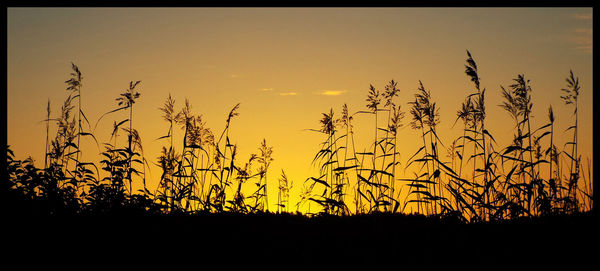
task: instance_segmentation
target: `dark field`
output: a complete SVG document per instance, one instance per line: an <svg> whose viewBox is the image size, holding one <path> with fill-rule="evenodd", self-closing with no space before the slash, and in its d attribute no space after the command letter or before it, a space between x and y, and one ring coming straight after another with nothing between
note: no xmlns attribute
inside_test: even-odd
<svg viewBox="0 0 600 271"><path fill-rule="evenodd" d="M128 264L143 262L150 264L155 261L159 264L182 264L220 259L235 265L244 258L253 261L281 262L310 264L317 263L335 266L353 265L357 263L373 266L388 265L423 267L441 266L454 266L472 268L505 267L570 267L589 267L598 253L598 218L590 213L548 217L522 218L509 221L464 224L453 220L415 215L368 214L343 217L335 216L308 217L289 214L222 214L173 215L43 216L12 216L5 224L9 250L7 258L18 262L39 259L46 263L58 263L57 259L67 259L84 264L101 259L101 264L116 263L123 259Z"/></svg>

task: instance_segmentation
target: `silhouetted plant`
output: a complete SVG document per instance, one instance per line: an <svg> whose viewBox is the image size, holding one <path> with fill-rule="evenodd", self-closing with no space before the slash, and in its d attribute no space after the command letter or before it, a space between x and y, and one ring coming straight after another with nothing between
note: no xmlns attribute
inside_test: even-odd
<svg viewBox="0 0 600 271"><path fill-rule="evenodd" d="M398 96L400 89L397 88L397 81L391 80L384 88L383 97L386 102L384 106L385 109L388 113L386 128L378 128L385 131L385 135L381 141L380 139L381 144L379 144L383 154L382 153L381 171L386 173L388 189L387 187L387 193L380 193L383 201L388 203L384 205L384 210L395 211L399 206L399 202L394 197L394 191L396 160L397 153L396 149L397 129L401 126L400 121L403 117L404 113L400 111L400 107L395 105L394 97ZM386 164L386 158L391 155L393 162ZM394 207L396 208L389 208L392 202L395 202ZM390 172L390 167L392 172Z"/></svg>
<svg viewBox="0 0 600 271"><path fill-rule="evenodd" d="M71 74L71 78L65 82L68 86L66 90L69 90L73 92L74 96L72 96L72 99L78 99L78 118L77 123L78 121L77 130L77 149L79 150L80 142L80 137L82 128L81 123L81 116L82 112L81 105L81 95L82 77L81 73L78 68L75 64L71 63L73 71ZM75 162L77 163L79 160L79 151L76 154Z"/></svg>
<svg viewBox="0 0 600 271"><path fill-rule="evenodd" d="M175 113L175 100L169 95L163 107L159 108L164 114L163 119L169 123L169 129L167 135L159 137L158 139L169 139L169 148L162 147L161 155L158 158L158 165L162 168L162 173L156 193L160 201L161 202L166 205L166 209L168 210L169 206L173 207L173 174L177 165L177 161L179 160L179 155L175 154L175 152L173 144L174 124L181 122L182 116L182 112Z"/></svg>
<svg viewBox="0 0 600 271"><path fill-rule="evenodd" d="M480 79L478 73L478 67L470 52L467 50L468 59L465 68L465 72L474 84L477 91L477 93L470 94L469 97L474 97L473 108L473 135L474 148L473 159L474 170L473 175L473 181L476 185L476 171L483 172L483 183L480 187L484 188L484 190L480 192L476 192L477 196L476 200L480 200L480 204L482 202L484 193L486 199L484 204L489 206L490 202L490 197L489 189L491 187L488 176L490 163L487 150L486 137L489 133L485 128L485 87L482 91L480 87ZM476 166L476 159L480 156L484 164L483 169L478 169ZM480 155L477 151L479 146L483 151ZM479 143L479 136L481 143ZM485 214L479 214L482 216Z"/></svg>
<svg viewBox="0 0 600 271"><path fill-rule="evenodd" d="M365 183L369 184L372 183L376 183L377 192L378 190L379 192L382 185L381 181L378 177L377 174L373 174L373 172L376 168L377 155L378 139L378 118L379 106L381 102L381 94L373 85L369 85L369 92L366 99L367 103L367 107L374 115L374 134L373 145L372 162L372 166L369 177ZM370 203L370 209L377 208L379 207L378 202L380 193L377 193L377 198L373 195L372 191L374 190L370 189L366 191L370 194L371 198ZM372 205L373 202L376 205Z"/></svg>
<svg viewBox="0 0 600 271"><path fill-rule="evenodd" d="M340 167L337 155L339 148L337 148L336 128L338 120L335 119L333 109L330 109L329 113L322 113L322 117L320 121L321 128L317 130L312 130L322 133L326 136L326 140L321 143L321 148L314 157L312 164L316 163L319 168L320 177L310 177L305 181L312 181L311 192L316 184L323 186L323 191L320 195L310 197L309 200L318 204L323 208L322 212L328 214L339 212L342 208L343 202L337 200L341 192L340 187L337 182L341 175L333 169Z"/></svg>
<svg viewBox="0 0 600 271"><path fill-rule="evenodd" d="M172 176L177 166L177 162L179 159L179 155L175 153L174 149L171 146L168 150L163 145L161 152L161 154L158 158L158 164L161 168L162 172L159 184L155 193L156 195L156 199L161 203L165 205L167 210L173 206L173 178Z"/></svg>
<svg viewBox="0 0 600 271"><path fill-rule="evenodd" d="M229 208L230 211L235 212L247 213L252 211L253 212L257 212L256 202L254 206L248 206L245 201L246 198L242 192L242 185L250 179L255 177L261 174L261 173L252 174L252 162L258 159L258 156L255 154L251 154L250 158L243 168L238 166L234 166L237 174L236 179L238 183L237 189L233 197L233 200L229 201L231 205ZM251 197L255 197L263 190L259 188ZM259 187L260 181L257 184Z"/></svg>
<svg viewBox="0 0 600 271"><path fill-rule="evenodd" d="M566 80L567 82L567 88L560 89L566 94L560 97L562 98L566 105L573 105L574 109L573 114L575 118L575 124L566 129L566 131L573 129L573 139L564 145L571 145L571 150L570 154L564 150L564 152L570 160L569 173L567 185L568 189L568 200L565 201L564 208L569 211L573 211L577 209L577 194L578 182L580 175L580 157L578 156L577 143L578 116L577 112L578 106L577 100L578 101L579 92L581 88L579 84L579 78L575 77L571 69L569 76Z"/></svg>
<svg viewBox="0 0 600 271"><path fill-rule="evenodd" d="M548 115L550 124L550 143L548 148L546 149L545 154L549 158L550 162L549 161L548 183L552 199L553 205L557 203L558 199L558 189L560 185L559 162L559 153L554 143L554 122L555 120L553 111L552 106L550 106ZM557 165L556 166L553 171L553 165ZM558 172L555 174L554 172Z"/></svg>
<svg viewBox="0 0 600 271"><path fill-rule="evenodd" d="M77 143L73 143L72 145L75 149L75 166L72 177L75 187L79 192L79 188L84 189L83 185L78 184L85 184L85 181L80 178L86 178L84 172L91 170L86 167L95 165L89 162L83 163L80 162L81 146L81 136L90 136L98 145L98 143L92 132L84 132L82 125L82 116L90 128L89 122L82 108L82 92L81 92L83 76L77 65L71 62L73 72L70 74L71 78L66 81L67 86L66 90L71 92L71 99L77 99L78 104L77 123ZM85 194L83 189L80 193ZM49 110L48 112L48 119L49 117Z"/></svg>
<svg viewBox="0 0 600 271"><path fill-rule="evenodd" d="M44 168L47 168L48 166L49 145L49 124L51 120L50 118L51 110L50 103L50 99L48 99L46 110L47 116L46 114L46 119L43 121L46 122L46 138L45 145L44 164Z"/></svg>
<svg viewBox="0 0 600 271"><path fill-rule="evenodd" d="M124 106L124 108L129 108L129 122L128 147L127 149L129 153L128 160L127 180L129 181L129 192L131 197L133 191L132 184L132 173L134 170L132 167L132 159L135 153L134 153L132 148L133 140L133 134L134 130L132 129L133 115L133 106L136 100L141 94L134 89L141 81L136 81L135 83L131 81L128 89L117 98L118 104L120 106Z"/></svg>
<svg viewBox="0 0 600 271"><path fill-rule="evenodd" d="M176 171L172 176L175 177L173 185L173 194L172 198L182 210L189 211L193 211L198 209L203 205L202 200L204 193L205 182L207 177L206 173L213 169L205 168L204 159L206 158L207 165L210 165L210 155L207 148L211 148L214 144L214 137L211 131L203 120L201 115L192 115L190 102L186 98L185 105L179 114L173 118L178 124L181 124L184 131L183 144L183 149L181 157L177 164Z"/></svg>
<svg viewBox="0 0 600 271"><path fill-rule="evenodd" d="M440 213L436 208L441 207L441 202L445 199L441 196L441 185L440 172L437 144L439 139L436 133L436 127L439 123L439 109L432 100L430 92L425 89L421 81L419 81L419 86L414 101L408 103L412 105L410 112L412 116L411 127L414 129L420 129L423 142L422 147L409 159L408 168L413 162L422 163L426 170L426 172L410 180L409 186L416 189L409 191L409 195L416 194L417 200L409 200L404 204L412 202L419 204L425 204L427 213L432 214ZM419 154L422 150L424 154L419 158L412 161L412 158ZM426 138L429 134L429 145ZM425 176L427 179L420 179ZM427 132L424 128L428 128Z"/></svg>
<svg viewBox="0 0 600 271"><path fill-rule="evenodd" d="M343 104L342 109L342 115L338 122L341 128L345 129L345 134L341 136L344 138L344 146L342 147L344 150L343 158L340 170L339 169L343 188L340 195L347 195L347 190L350 185L350 175L346 172L354 168L355 176L359 175L358 166L359 168L358 159L357 160L354 139L353 127L352 123L353 117L349 112L347 104ZM358 193L353 193L355 194L354 201L356 207L356 212L359 213L358 203L359 197ZM352 153L350 153L350 158L348 151L350 147L349 140L352 139ZM359 182L357 180L356 185L356 189L358 189ZM347 165L349 161L351 164Z"/></svg>
<svg viewBox="0 0 600 271"><path fill-rule="evenodd" d="M278 205L277 203L278 208L277 212L279 213L284 212L289 212L289 196L290 190L293 186L293 181L289 180L284 171L283 169L282 172L280 179L279 177L278 194Z"/></svg>
<svg viewBox="0 0 600 271"><path fill-rule="evenodd" d="M219 212L224 211L226 200L226 194L225 189L231 185L230 179L234 169L234 162L236 154L236 147L230 143L229 132L231 121L234 117L240 115L237 111L240 105L238 102L230 112L226 120L226 125L218 140L214 144L215 151L214 152L214 163L215 167L212 175L218 180L219 184L210 184L210 188L208 194L206 195L205 208L209 210L213 209ZM224 137L225 139L225 143L223 147L220 144ZM225 164L227 159L229 159L229 164ZM229 149L229 157L227 155Z"/></svg>
<svg viewBox="0 0 600 271"><path fill-rule="evenodd" d="M14 154L8 145L7 147L6 178L9 200L15 200L14 204L19 204L23 206L14 206L14 208L22 208L26 211L36 215L75 214L80 212L81 201L77 196L77 192L74 186L69 183L61 183L60 181L67 179L61 165L57 163L52 163L47 169L39 169L34 166L34 161L30 157L22 161L14 159Z"/></svg>
<svg viewBox="0 0 600 271"><path fill-rule="evenodd" d="M448 185L448 190L455 199L457 211L464 215L465 210L473 210L469 208L473 205L473 199L468 204L463 195L463 194L467 193L466 189L470 188L471 182L467 181L463 181L462 176L463 165L465 158L466 139L471 137L467 137L467 131L475 129L474 113L475 109L470 95L461 105L461 109L457 111L457 118L453 126L454 126L459 119L463 121L464 128L463 129L463 135L455 140L456 141L462 139L462 144L455 147L460 149L460 153L456 152L456 154L460 160L458 172L458 178L453 180L451 179ZM471 217L475 214L471 213ZM456 183L453 188L453 183Z"/></svg>
<svg viewBox="0 0 600 271"><path fill-rule="evenodd" d="M258 161L261 165L259 172L260 180L262 181L259 186L259 190L262 189L262 193L261 197L263 201L264 210L268 212L268 196L267 189L268 185L267 176L268 169L270 165L273 160L272 156L273 152L273 148L268 146L267 147L266 139L262 140L259 150L260 153L257 158Z"/></svg>
<svg viewBox="0 0 600 271"><path fill-rule="evenodd" d="M551 126L552 122L543 126L531 133L531 110L533 105L531 101L531 88L528 81L523 75L519 75L514 79L515 83L510 86L511 91L506 91L502 86L502 94L505 100L501 106L511 114L516 122L517 134L511 146L507 147L503 153L502 158L514 161L517 165L513 166L512 173L519 167L515 174L521 177L521 183L510 185L517 189L510 189L516 193L518 202L525 202L523 208L526 209L528 214L537 214L538 212L549 213L551 210L549 198L544 188L544 182L535 170L535 166L541 163L547 163L547 160L540 160L541 156L541 146L538 141L551 132L548 131L539 136L535 136L536 132ZM528 139L527 145L523 144L523 139ZM515 156L508 156L506 155L515 152ZM528 153L529 161L523 156ZM512 182L508 178L507 182ZM524 195L525 199L520 198ZM532 144L532 137L534 140Z"/></svg>
<svg viewBox="0 0 600 271"><path fill-rule="evenodd" d="M319 169L319 176L306 178L295 211L308 205L308 215L313 215L310 202L319 204L318 214L348 215L350 211L346 204L348 187L353 183L355 214L366 213L406 211L416 205L418 213L434 216L450 217L465 221L496 220L561 213L570 214L593 208L590 161L585 175L577 148L577 100L580 89L579 81L571 70L563 98L566 105L574 105L575 124L565 130L573 130L573 137L560 152L554 144L555 115L550 105L548 112L548 122L535 130L531 120L532 103L530 82L519 73L508 90L501 86L501 94L504 100L500 106L510 114L516 124L513 142L499 153L495 149L496 143L492 135L485 127L485 88L481 88L477 64L467 50L466 73L477 89L468 95L457 114L456 122L463 120L463 133L446 148L438 135L439 109L421 80L413 100L409 102L412 128L421 132L422 145L408 160L404 170L416 165L413 178L402 178L395 169L400 163L397 144L404 113L394 99L399 93L396 81L390 80L382 94L371 84L367 96L367 110L350 114L347 104L343 104L340 119L335 118L333 110L322 114L319 129L312 129L326 136L313 160ZM118 107L102 115L98 122L107 114L129 109L129 118L114 122L110 139L104 145L100 170L92 162L82 162L81 136L96 137L83 129L82 119L87 122L81 101L82 76L77 66L72 64L71 78L65 82L70 93L61 108L60 116L51 119L50 100L46 108L46 144L43 170L36 168L32 158L21 161L15 160L11 149L7 147L7 162L9 199L27 203L28 210L42 214L79 213L103 214L120 213L193 213L198 211L248 213L269 212L267 173L273 159L273 149L263 138L257 154L252 154L246 163L237 164L238 147L228 138L232 119L238 115L239 103L228 114L225 127L217 140L200 115L193 115L188 99L180 112L175 110L175 100L169 95L161 110L165 121L169 123L168 133L158 139L169 139L168 149L165 145L156 163L163 169L159 184L154 195L146 187L145 161L140 134L132 125L133 105L140 95L136 88L140 81L130 83L128 89L117 98ZM372 151L356 152L352 119L359 113L373 114L375 123ZM289 212L291 183L283 169L277 185L277 213ZM173 138L175 123L184 130L181 155L174 150ZM249 196L244 195L244 184L255 178L256 190ZM141 177L143 188L133 193L133 175ZM568 176L563 176L560 157L569 158ZM119 130L127 133L127 145L121 147L118 140ZM51 121L57 124L57 135L50 141L49 128ZM386 126L379 126L379 113L388 111ZM469 176L462 171L469 163L473 164L473 174ZM543 163L549 163L547 178L542 177ZM75 98L78 102L78 116L72 114ZM407 186L408 190L401 205L401 190ZM440 156L440 146L449 153L446 157ZM543 139L549 135L548 147ZM398 189L395 181L402 181ZM129 121L128 128L121 127ZM473 145L472 153L467 149Z"/></svg>

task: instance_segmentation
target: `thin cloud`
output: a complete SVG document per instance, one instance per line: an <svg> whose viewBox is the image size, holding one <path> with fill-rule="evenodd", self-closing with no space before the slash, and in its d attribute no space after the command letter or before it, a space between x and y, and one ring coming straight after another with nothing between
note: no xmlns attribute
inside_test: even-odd
<svg viewBox="0 0 600 271"><path fill-rule="evenodd" d="M577 13L575 15L574 13L574 17L577 19L586 20L591 20L593 19L593 15L590 13Z"/></svg>
<svg viewBox="0 0 600 271"><path fill-rule="evenodd" d="M230 77L232 78L236 78L239 76L236 74L231 74Z"/></svg>
<svg viewBox="0 0 600 271"><path fill-rule="evenodd" d="M593 29L591 28L577 28L573 30L573 36L570 37L570 41L576 44L575 48L576 50L583 51L588 53L592 53L593 47Z"/></svg>
<svg viewBox="0 0 600 271"><path fill-rule="evenodd" d="M273 88L262 88L261 91L265 91L265 92L269 91L273 91L275 89Z"/></svg>
<svg viewBox="0 0 600 271"><path fill-rule="evenodd" d="M593 30L590 28L578 28L574 30L576 31L574 32L579 33L592 35L593 34Z"/></svg>
<svg viewBox="0 0 600 271"><path fill-rule="evenodd" d="M295 96L298 94L295 92L283 92L278 94L281 96Z"/></svg>
<svg viewBox="0 0 600 271"><path fill-rule="evenodd" d="M319 92L319 95L332 96L338 96L343 94L347 92L347 90L323 90Z"/></svg>

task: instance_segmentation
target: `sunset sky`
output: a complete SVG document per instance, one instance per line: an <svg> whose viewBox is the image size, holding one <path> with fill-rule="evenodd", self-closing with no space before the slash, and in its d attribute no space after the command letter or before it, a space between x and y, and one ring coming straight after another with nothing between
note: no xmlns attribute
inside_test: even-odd
<svg viewBox="0 0 600 271"><path fill-rule="evenodd" d="M369 84L380 90L393 78L401 91L397 101L407 113L399 137L402 168L419 147L421 133L410 129L408 109L421 80L440 109L439 136L447 147L462 133L462 124L453 127L457 111L467 95L474 91L473 84L465 74L466 49L470 51L478 65L482 88L486 88L486 127L497 141L496 149L507 147L513 138L514 122L509 114L498 106L502 101L500 86L508 87L519 73L531 80L533 107L533 129L548 123L548 106L552 106L556 117L555 144L561 151L572 134L564 130L574 123L573 110L560 99L570 68L580 78L579 117L579 149L584 167L593 158L592 147L593 68L592 63L592 8L7 8L7 141L18 159L33 157L38 167L43 167L44 157L46 102L51 101L52 117L57 117L68 93L65 89L73 61L83 73L82 106L93 128L101 115L117 107L116 99L128 86L130 81L142 80L139 86L140 97L134 107L133 126L141 133L145 158L152 164L148 185L151 192L156 189L162 171L154 163L162 146L168 146L168 141L155 139L167 134L169 124L162 119L161 107L170 93L175 100L178 111L188 98L195 114L200 114L214 133L220 135L229 111L240 102L239 116L232 120L230 135L232 142L238 145L240 163L246 161L251 153L256 153L263 138L273 147L273 162L269 170L269 193L271 210L276 201L278 179L283 168L293 183L290 211L294 208L305 179L317 174L311 162L325 136L307 129L318 129L321 116L332 108L338 118L345 102L352 113L365 109ZM371 115L357 115L354 122L357 152L368 148L373 139L373 119ZM99 142L108 142L113 122L127 118L125 111L102 118L94 132ZM98 149L93 141L82 139L83 159L99 163ZM180 142L183 131L177 127L174 142ZM56 125L50 125L50 139L56 132Z"/></svg>

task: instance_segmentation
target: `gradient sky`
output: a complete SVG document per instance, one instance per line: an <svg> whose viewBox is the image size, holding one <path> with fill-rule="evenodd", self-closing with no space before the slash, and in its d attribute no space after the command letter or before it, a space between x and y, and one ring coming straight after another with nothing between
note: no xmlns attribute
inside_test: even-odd
<svg viewBox="0 0 600 271"><path fill-rule="evenodd" d="M552 105L556 116L556 144L560 150L570 134L563 131L573 123L572 108L565 106L559 95L571 68L579 78L582 86L579 107L579 149L584 161L592 158L592 8L7 8L7 140L19 160L31 155L39 166L43 166L46 104L50 98L53 116L57 116L67 93L64 81L68 79L73 61L83 73L82 104L93 126L102 114L117 107L115 99L133 81L141 80L140 89L141 96L134 107L134 127L141 133L146 159L154 163L162 146L169 143L155 139L166 134L169 126L158 109L171 93L179 110L185 99L189 98L195 114L200 114L216 135L222 131L228 113L235 104L241 103L239 114L232 122L230 137L238 146L241 162L257 151L263 137L274 149L274 161L269 171L271 207L275 204L277 179L283 168L293 183L291 205L295 204L304 180L316 174L310 163L324 139L323 135L305 129L318 128L321 114L333 108L338 117L345 102L352 113L366 108L366 97L370 83L381 91L390 79L396 80L401 91L398 99L406 112L421 80L440 108L441 122L438 131L445 145L462 134L461 125L452 128L457 111L467 95L473 92L473 85L463 71L468 48L478 64L482 87L486 88L487 128L495 137L499 148L507 147L512 139L514 124L509 114L498 106L501 102L500 85L507 87L521 73L531 80L533 104L533 128L547 124L548 106ZM419 133L407 127L400 132L399 145L402 165L418 149ZM372 116L357 116L354 123L358 149L367 148L372 139ZM94 132L100 142L108 142L113 121L127 118L121 112L102 119ZM84 159L98 162L96 144L83 139ZM152 166L148 185L151 191L155 189L161 173L158 167ZM51 125L51 139L57 129ZM184 132L176 130L176 138ZM408 112L404 122L408 126Z"/></svg>

